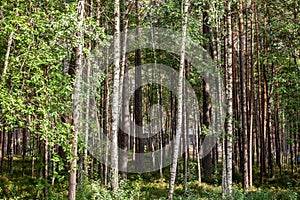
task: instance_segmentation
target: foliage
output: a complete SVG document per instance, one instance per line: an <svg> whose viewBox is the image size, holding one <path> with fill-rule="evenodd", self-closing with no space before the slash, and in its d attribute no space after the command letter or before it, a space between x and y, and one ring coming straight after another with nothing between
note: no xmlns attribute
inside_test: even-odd
<svg viewBox="0 0 300 200"><path fill-rule="evenodd" d="M70 139L72 139L73 129L71 122L72 110L73 77L67 72L72 63L66 64L66 62L70 62L74 53L74 49L77 45L79 41L75 34L78 30L77 23L78 23L76 5L76 1L65 3L58 1L26 1L18 0L10 3L3 1L0 2L1 11L0 22L0 28L1 40L0 38L1 51L5 52L8 35L13 31L13 44L10 52L8 69L6 74L3 74L0 84L1 120L0 129L4 128L7 131L13 131L19 128L27 128L32 138L38 138L42 140L47 140L53 155L51 159L58 167L58 171L61 171L62 162L62 158L53 150L55 145L61 146L68 160L72 157L70 154L71 150ZM97 41L104 40L105 36L102 29L97 27L94 19L91 18L85 21L84 31L86 36L87 41ZM1 66L4 61L2 55L0 59ZM60 176L57 172L53 176Z"/></svg>
<svg viewBox="0 0 300 200"><path fill-rule="evenodd" d="M21 172L20 155L14 156L14 174L6 174L6 164L0 176L0 198L9 199L31 199L44 198L44 189L48 186L48 199L65 199L67 195L68 162L72 159L71 150L74 128L72 124L72 100L74 81L75 50L80 42L78 35L77 1L73 0L62 1L56 0L17 0L13 1L0 1L0 63L1 69L0 92L0 136L25 128L32 144L25 148L28 154L24 159L25 170ZM254 52L260 48L261 57L254 60L254 82L259 79L256 67L260 63L267 82L270 98L267 106L270 110L271 126L275 120L273 110L278 101L282 126L278 129L286 129L288 133L283 132L286 138L280 138L289 145L298 142L299 132L300 83L299 36L299 14L296 1L289 0L284 3L277 1L255 2L259 13L257 44L254 44ZM243 178L242 172L235 172L234 177L235 186L231 195L222 197L220 167L211 180L203 179L205 183L197 183L197 167L195 162L191 162L188 177L188 192L183 189L184 177L183 173L178 173L174 199L299 199L300 174L284 171L281 175L275 167L276 178L266 178L265 185L260 185L258 170L254 168L254 187L247 192L242 192L240 184ZM120 189L114 193L100 181L86 180L78 188L78 199L166 199L168 195L168 187L169 169L165 169L164 179L160 179L151 173L144 176L131 176L134 178L120 182ZM220 41L224 39L226 27L222 25L225 16L224 1L214 0L210 1L194 1L190 7L188 33L190 37L201 44L209 43L218 36ZM174 0L159 6L150 5L147 1L141 1L141 27L156 26L180 31L182 18L182 1ZM90 16L86 15L83 26L84 40L84 53L87 58L91 53L87 46L93 47L106 42L113 33L113 29L111 25L113 2L109 1L101 2L101 19L95 18L96 5ZM142 49L143 63L154 63L154 57L158 63L166 64L177 70L179 63L179 56L162 50L157 51L155 57L152 49ZM186 78L193 87L201 104L203 92L202 78L198 72L192 70ZM45 166L42 153L39 148L47 141L49 146L51 177L43 178L42 171ZM172 112L170 98L172 94L164 87L162 103L168 114ZM210 14L207 20L212 31L210 36L201 35L204 11ZM6 74L3 69L10 33L14 33ZM157 95L158 86L151 86L147 95L152 98L150 103L159 102ZM249 4L244 11L248 18L248 37L250 37L250 19L254 12ZM30 177L30 158L37 159L33 170L42 177ZM135 11L129 13L129 29L136 26ZM128 52L128 66L135 65L135 56L133 52ZM103 93L94 95L97 102L102 105ZM232 119L237 129L241 128L239 119ZM79 154L84 150L83 141L79 140ZM62 156L56 149L61 148L66 155ZM183 171L183 162L179 162L179 171ZM240 136L234 136L234 142L239 142ZM265 40L267 44L265 53L262 49ZM170 130L166 130L165 138L169 137ZM52 178L56 181L53 187L50 182ZM204 127L202 131L204 136L208 129ZM23 142L18 141L18 145L26 147ZM233 25L237 16L233 12ZM111 79L109 75L98 79ZM262 21L266 15L266 26ZM221 58L226 52L219 52ZM238 69L239 64L237 52L237 64ZM1 148L5 146L1 140ZM258 96L252 99L260 100ZM234 8L238 4L234 1ZM257 88L262 87L256 83ZM269 4L264 8L264 3ZM102 84L99 88L104 89ZM90 4L86 10L90 9Z"/></svg>
<svg viewBox="0 0 300 200"><path fill-rule="evenodd" d="M168 187L169 183L164 179L158 178L159 174L154 173L147 175L143 179L140 175L130 174L127 181L121 181L119 190L117 192L113 192L107 187L97 180L88 179L78 186L77 193L77 199L101 199L122 200L151 199L167 199L168 193ZM232 195L223 197L221 187L217 184L200 183L195 180L188 182L188 190L186 194L184 191L182 182L176 185L175 190L174 199L182 200L188 199L192 200L197 199L214 199L237 200L247 199L252 200L266 199L275 200L294 200L298 199L300 195L298 186L291 184L279 187L276 182L267 184L259 187L253 187L247 192L243 192L239 184L234 185ZM45 187L45 180L20 175L21 171L18 170L13 176L4 173L4 174L0 176L0 199L38 199L43 198L43 187ZM67 179L62 179L61 181L57 181L54 186L49 185L49 194L46 199L67 199ZM21 162L19 160L16 164L17 169L21 169ZM30 159L26 163L26 168L30 168ZM289 175L285 179L293 180Z"/></svg>
<svg viewBox="0 0 300 200"><path fill-rule="evenodd" d="M93 199L95 200L99 199L116 200L130 200L139 199L141 195L140 188L140 182L138 181L131 183L127 181L121 181L119 187L118 191L114 192L112 192L98 181L85 181L79 188L77 193L77 197L78 199L87 200Z"/></svg>

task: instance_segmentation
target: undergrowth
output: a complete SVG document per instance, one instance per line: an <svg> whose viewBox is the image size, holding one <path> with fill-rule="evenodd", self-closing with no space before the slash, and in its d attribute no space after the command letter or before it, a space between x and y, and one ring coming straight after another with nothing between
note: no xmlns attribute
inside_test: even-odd
<svg viewBox="0 0 300 200"><path fill-rule="evenodd" d="M181 173L177 176L174 194L174 200L218 199L231 200L295 200L300 199L300 173L292 173L287 170L281 175L277 172L273 178L266 177L264 185L260 185L257 171L254 167L254 176L253 178L254 186L245 193L242 189L238 174L234 179L235 183L233 185L231 196L222 196L221 181L221 174L216 174L209 180L204 178L202 184L196 180L197 174L195 163L191 162L191 166L189 172L187 190L184 190L184 177ZM168 198L169 176L169 168L164 168L164 178L161 178L158 172L147 173L142 175L136 174L128 174L128 180L124 181L120 181L118 192L112 192L108 186L104 186L100 181L85 178L82 184L77 186L77 200L121 200L156 199L165 200ZM67 199L68 189L68 176L65 175L56 180L53 186L51 184L51 179L46 180L26 175L31 173L29 169L24 175L21 170L21 162L16 161L13 175L6 173L0 173L0 199L38 199L61 200ZM46 184L48 188L48 193L46 197L44 191ZM30 163L25 164L30 170ZM40 170L37 167L36 173Z"/></svg>

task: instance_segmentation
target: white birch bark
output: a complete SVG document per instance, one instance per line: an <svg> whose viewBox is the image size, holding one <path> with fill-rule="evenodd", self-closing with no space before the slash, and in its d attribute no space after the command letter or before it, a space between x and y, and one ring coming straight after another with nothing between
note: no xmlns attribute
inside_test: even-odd
<svg viewBox="0 0 300 200"><path fill-rule="evenodd" d="M114 24L114 58L114 67L115 65L114 74L113 92L112 101L112 137L111 158L111 167L112 165L111 174L111 189L114 191L118 189L118 128L119 112L119 108L120 76L120 22L120 0L115 0L114 3L114 17L115 15Z"/></svg>
<svg viewBox="0 0 300 200"><path fill-rule="evenodd" d="M232 125L233 111L233 80L232 75L233 77L232 66L232 40L231 9L231 1L228 1L228 15L227 19L228 27L228 38L227 43L228 41L227 56L228 61L227 76L226 89L228 94L227 99L227 104L228 102L227 109L228 116L227 131L227 158L226 162L227 166L226 172L227 176L226 193L230 194L231 192L232 178L232 143L233 129Z"/></svg>
<svg viewBox="0 0 300 200"><path fill-rule="evenodd" d="M226 153L226 135L224 134L222 138L222 195L224 196L226 192L227 184L227 175L226 171L227 167L227 161L226 163L227 158ZM227 71L228 66L227 63L227 53L226 55L227 49L227 37L224 37L224 59L225 73L224 73L226 92L225 90L226 97L226 101L227 99L228 94L227 85L227 79L228 81L227 74L228 76ZM227 25L227 17L224 17L224 27L228 26ZM225 124L226 127L228 122L228 121L226 119ZM227 127L225 129L227 132ZM227 115L227 111L226 109L226 113Z"/></svg>
<svg viewBox="0 0 300 200"><path fill-rule="evenodd" d="M198 182L201 183L201 166L200 157L200 153L199 149L201 145L199 143L201 131L200 120L199 113L198 115L199 111L198 109L196 110L195 111L195 128L194 133L195 131L195 136L196 152L197 164L198 178ZM197 101L196 103L196 98L194 104L196 108Z"/></svg>
<svg viewBox="0 0 300 200"><path fill-rule="evenodd" d="M128 28L128 20L129 22L128 14L130 9L127 4L125 0L123 0L123 4L127 7L123 14L122 19L123 17L123 28L122 33L123 31L122 38L122 47L121 65L123 68L121 72L122 73L120 79L123 83L121 85L120 90L120 94L122 94L122 98L119 99L122 101L121 110L122 108L122 133L123 131L121 142L122 144L123 152L120 159L120 169L122 172L122 179L126 179L127 177L127 173L128 157L127 153L128 147L128 136L123 135L124 134L129 134L130 130L130 121L129 100L129 95L128 90L129 80L127 72L128 72L128 67L126 61L127 42Z"/></svg>
<svg viewBox="0 0 300 200"><path fill-rule="evenodd" d="M8 42L7 48L5 56L4 65L2 75L3 78L6 74L7 68L9 61L9 56L12 43L13 39L14 32L11 32L9 37Z"/></svg>
<svg viewBox="0 0 300 200"><path fill-rule="evenodd" d="M173 200L174 187L176 176L177 163L179 150L181 135L182 135L183 113L183 82L184 78L185 56L185 48L187 29L187 25L188 19L187 17L189 4L189 0L185 0L184 5L184 16L182 28L182 39L180 60L179 75L178 92L177 96L178 100L178 115L176 132L173 156L170 175L169 194L169 199Z"/></svg>

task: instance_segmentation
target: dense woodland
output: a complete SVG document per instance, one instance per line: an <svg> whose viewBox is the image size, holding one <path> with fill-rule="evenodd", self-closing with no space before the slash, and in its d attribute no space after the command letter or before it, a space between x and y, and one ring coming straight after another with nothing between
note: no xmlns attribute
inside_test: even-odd
<svg viewBox="0 0 300 200"><path fill-rule="evenodd" d="M300 27L299 0L276 1L266 0L209 0L137 0L133 1L75 0L17 0L13 1L0 1L0 190L0 199L218 199L300 199ZM203 157L201 145L213 124L219 118L212 112L213 104L211 86L191 62L192 56L188 48L189 37L211 58L211 66L220 72L220 81L225 89L218 88L218 101L224 101L224 123L220 124L215 146ZM146 28L153 31L155 27L177 31L181 36L178 54L166 51L154 42L152 48L141 48L141 32ZM149 63L164 64L175 70L177 77L170 81L175 90L171 90L162 84L143 84L142 71L138 66ZM94 69L89 57L100 47L110 53L103 56L107 66L101 73ZM170 158L170 165L164 165L163 160L152 159L151 153L168 145L171 141L175 141L172 153L160 156ZM154 118L163 125L155 136L144 138L139 136L153 131L154 127L145 130L142 126L150 122L154 112L158 113ZM90 78L98 72L97 87L85 87L85 106L79 107L81 97L77 92L85 86L77 79L79 71L86 86L95 79ZM136 33L136 49L126 52L127 39L126 35L131 29ZM101 142L108 137L111 143L100 151L86 147L90 140ZM196 96L193 102L187 100L186 84L191 85ZM143 172L145 161L157 166L157 170ZM129 166L132 161L139 163L137 171L142 173L130 173ZM118 159L118 147L130 153ZM138 86L132 95L126 87L131 84ZM128 79L127 73L131 70L135 71L134 78ZM107 162L97 158L96 154L100 154ZM165 114L164 119L160 114L161 106ZM135 152L146 156L135 157ZM87 116L91 116L93 122L89 123ZM186 149L181 156L179 149ZM132 127L130 121L139 126ZM195 108L192 113L188 107Z"/></svg>

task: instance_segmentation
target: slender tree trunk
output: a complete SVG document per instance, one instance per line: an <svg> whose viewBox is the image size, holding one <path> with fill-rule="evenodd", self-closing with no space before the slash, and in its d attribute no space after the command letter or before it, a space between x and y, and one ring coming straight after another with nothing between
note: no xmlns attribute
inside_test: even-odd
<svg viewBox="0 0 300 200"><path fill-rule="evenodd" d="M138 48L135 53L135 88L137 88L135 92L134 102L135 104L135 114L134 112L136 128L135 132L137 137L136 138L137 143L136 145L137 161L136 170L141 172L142 170L143 172L144 165L143 167L144 159L144 148L145 142L143 136L143 128L142 130L143 122L143 106L142 87L142 73L141 69L142 61L142 52L140 46L141 35L140 24L140 1L136 0L136 11L137 29L136 27L137 40Z"/></svg>
<svg viewBox="0 0 300 200"><path fill-rule="evenodd" d="M273 90L273 86L271 85L267 90L268 94L267 95L267 129L268 147L268 161L270 177L273 178L274 178L274 158L273 160L274 154L274 140L275 124L273 125L274 120L272 119L274 115L272 114L274 110L272 110L272 106L273 104L275 108L274 102L274 98L271 95L271 94ZM271 66L271 77L274 77L274 63L272 63Z"/></svg>
<svg viewBox="0 0 300 200"><path fill-rule="evenodd" d="M294 172L294 154L293 149L294 151L293 147L294 141L293 134L294 136L293 131L293 123L291 119L293 117L289 116L289 121L288 119L289 125L290 127L288 131L289 133L289 138L291 142L289 144L290 157L291 171L293 175Z"/></svg>
<svg viewBox="0 0 300 200"><path fill-rule="evenodd" d="M44 196L46 197L48 194L48 179L49 171L48 172L49 165L49 161L48 163L49 158L48 153L49 153L48 148L48 136L46 136L46 138L44 142L44 178L46 181L44 191Z"/></svg>
<svg viewBox="0 0 300 200"><path fill-rule="evenodd" d="M0 168L0 173L3 173L4 169L4 165L5 151L6 135L6 133L5 128L0 128L2 129L1 132L2 133L1 136L1 153Z"/></svg>
<svg viewBox="0 0 300 200"><path fill-rule="evenodd" d="M111 158L111 162L112 166L111 173L111 189L114 191L118 190L118 131L119 109L119 101L120 73L120 0L115 0L114 3L114 17L115 15L114 22L114 66L115 64L114 73L113 95L112 98L112 137Z"/></svg>
<svg viewBox="0 0 300 200"><path fill-rule="evenodd" d="M279 126L279 105L278 98L278 94L276 91L275 96L274 102L275 110L274 118L275 132L275 140L276 158L276 162L280 170L280 175L282 174L281 151L281 142ZM276 82L275 85L275 90L277 90L278 86L278 82ZM276 75L276 72L275 73Z"/></svg>
<svg viewBox="0 0 300 200"><path fill-rule="evenodd" d="M226 90L227 106L227 121L225 129L227 134L226 139L226 179L225 189L224 193L230 194L232 191L231 187L232 183L232 149L233 151L232 144L233 128L232 124L233 114L233 86L232 59L232 54L233 56L232 47L233 43L232 38L231 16L231 1L228 1L227 4L227 29L228 33L227 44L227 57L226 74L226 82L225 86ZM223 165L225 164L224 162Z"/></svg>
<svg viewBox="0 0 300 200"><path fill-rule="evenodd" d="M187 187L189 168L189 156L190 158L189 151L189 113L187 109L187 87L184 81L183 86L183 93L184 97L183 106L184 118L183 125L184 129L183 127L184 146L184 155L183 153L184 159L184 186L185 194L187 191ZM189 73L189 63L187 60L186 65L186 77L188 77Z"/></svg>
<svg viewBox="0 0 300 200"><path fill-rule="evenodd" d="M254 15L252 12L251 17L251 27L250 29L251 33L250 52L250 65L251 69L250 73L249 90L250 90L249 95L249 110L248 108L249 114L249 133L248 137L249 143L249 169L249 187L253 186L252 185L252 171L254 156L253 156L255 151L253 151L253 145L256 143L253 143L253 138L254 136L253 131L254 133L253 126L254 114L253 109L254 105L253 103L254 83ZM254 4L252 0L250 0L250 4L253 12Z"/></svg>
<svg viewBox="0 0 300 200"><path fill-rule="evenodd" d="M89 173L89 167L88 148L90 127L88 119L92 114L93 110L90 110L90 105L92 104L91 91L92 91L90 85L91 87L91 82L90 78L92 73L91 64L91 63L90 59L87 59L85 66L85 77L86 75L85 81L88 87L86 89L86 95L85 114L85 121L86 119L84 126L85 133L84 134L84 142L83 161L83 166L82 170L84 170L84 176L85 180L87 180ZM92 14L93 8L93 0L89 0L89 17L92 18L93 16L93 12ZM92 42L89 42L87 47L89 52L91 52L92 48Z"/></svg>
<svg viewBox="0 0 300 200"><path fill-rule="evenodd" d="M237 62L236 47L235 42L232 42L232 62L233 82L233 107L235 108L233 111L233 115L234 123L232 124L233 128L233 134L236 139L237 140L233 142L233 170L235 173L239 172L242 168L242 159L238 156L242 154L242 143L241 138L242 140L240 124L237 122L241 122L241 117L240 110L241 112L240 99L239 86L238 71ZM232 15L231 20L231 30L232 32L231 37L232 41L236 41L235 24L235 15Z"/></svg>
<svg viewBox="0 0 300 200"><path fill-rule="evenodd" d="M9 37L8 40L7 48L5 56L4 65L2 73L2 78L6 75L7 69L9 62L9 56L12 43L13 39L14 32L11 32Z"/></svg>
<svg viewBox="0 0 300 200"><path fill-rule="evenodd" d="M188 17L187 17L189 5L189 0L186 0L182 2L184 5L184 16L182 28L182 36L181 51L180 60L179 75L178 92L177 96L178 100L178 111L177 126L176 131L175 142L173 150L174 151L173 156L170 174L169 195L169 199L171 200L173 199L174 187L175 183L177 166L179 149L180 141L182 135L183 113L183 82L184 78L185 56L185 45L186 41L187 27Z"/></svg>
<svg viewBox="0 0 300 200"><path fill-rule="evenodd" d="M110 107L111 101L110 103L111 96L108 77L106 78L104 82L104 86L103 97L104 101L103 102L103 127L104 133L107 138L110 138L111 136L111 127L110 114L111 112ZM108 165L106 164L104 166L104 185L107 186L108 184L108 178L109 172ZM108 163L109 162L108 157L110 145L110 143L107 143L105 150L105 163ZM105 59L106 73L108 73L109 69L109 59L107 56ZM108 55L109 51L107 47L106 50L106 55ZM107 30L108 28L108 23L106 22L105 26Z"/></svg>
<svg viewBox="0 0 300 200"><path fill-rule="evenodd" d="M226 142L227 136L224 134L222 138L222 195L223 197L226 193L227 183L227 172L226 174L227 166L227 161L226 163L227 157L227 148L226 150L227 144ZM223 38L223 43L224 43L223 47L224 51L223 58L224 56L223 62L224 60L224 67L225 75L224 73L225 79L225 86L227 82L227 67L228 69L227 62L227 38L225 35ZM229 30L227 28L227 16L224 16L223 22L224 24L225 30ZM227 126L228 120L226 117L225 122L225 124L224 125L226 129L224 130L227 131ZM227 99L228 91L226 90L225 92L226 96L226 101Z"/></svg>
<svg viewBox="0 0 300 200"><path fill-rule="evenodd" d="M211 105L210 90L209 86L205 81L203 78L203 120L204 130L208 130L210 125L211 113ZM209 152L203 159L204 176L207 178L211 178L212 172L213 172L212 161L212 156L213 158L212 152ZM204 7L203 14L203 33L209 40L210 42L210 30L208 22L208 4L206 3ZM210 44L209 43L204 45L204 47L208 52L212 53L212 48Z"/></svg>
<svg viewBox="0 0 300 200"><path fill-rule="evenodd" d="M265 157L264 150L264 138L263 125L262 120L263 122L262 113L262 106L261 101L262 103L261 92L261 74L260 55L260 50L259 31L259 27L258 18L257 5L254 3L255 6L254 9L256 29L256 33L257 55L257 76L258 78L257 83L258 81L257 88L257 116L256 114L257 120L257 130L258 130L257 134L259 137L259 145L260 153L259 157L260 171L260 182L263 183L264 175L265 164L264 157Z"/></svg>
<svg viewBox="0 0 300 200"><path fill-rule="evenodd" d="M35 153L36 155L35 150L32 149L35 147L35 141L33 138L30 142L30 146L31 152L30 151L31 157L31 177L34 178L35 176ZM28 122L30 125L31 120L31 116L29 116L28 118ZM32 138L35 136L31 134L30 133L31 137L28 138Z"/></svg>
<svg viewBox="0 0 300 200"><path fill-rule="evenodd" d="M27 128L25 127L23 128L22 129L23 134L22 137L23 142L22 147L22 173L24 176L25 170L25 161L27 150ZM28 123L28 119L26 125L28 126L29 124Z"/></svg>
<svg viewBox="0 0 300 200"><path fill-rule="evenodd" d="M77 153L77 147L79 128L79 114L80 110L79 105L79 98L80 84L79 80L77 80L74 86L74 94L75 94L73 102L73 122L75 127L74 132L74 137L72 140L72 153L73 159L70 165L70 169L71 173L69 179L69 184L68 199L71 200L75 200L76 198L76 175ZM78 26L79 29L78 36L80 39L79 45L76 49L76 71L79 73L83 65L83 45L84 41L82 29L83 25L84 15L84 8L85 4L84 0L79 0L78 2L78 6L77 10L79 19Z"/></svg>
<svg viewBox="0 0 300 200"><path fill-rule="evenodd" d="M122 97L123 101L122 106L122 130L120 131L121 135L120 147L121 147L124 152L125 153L121 155L120 162L121 172L121 176L123 180L127 179L127 166L128 158L127 154L128 148L128 135L130 132L130 124L129 99L128 88L127 90L129 83L128 76L127 71L128 73L128 61L126 53L127 41L128 16L129 9L126 4L126 0L123 0L123 4L126 5L126 9L123 14L123 33L124 37L122 39L122 49L121 64L123 67L124 72L123 81Z"/></svg>
<svg viewBox="0 0 300 200"><path fill-rule="evenodd" d="M10 130L12 131L8 131L9 136L8 137L8 170L10 174L13 174L13 163L14 151L13 147L14 149L14 140L15 130Z"/></svg>
<svg viewBox="0 0 300 200"><path fill-rule="evenodd" d="M3 139L4 133L4 128L1 127L0 130L0 172L2 173L3 166L2 165L2 160L4 155L3 148L3 144L4 140L3 142L4 137ZM24 162L24 160L22 163L22 167ZM23 167L22 168L23 170Z"/></svg>
<svg viewBox="0 0 300 200"><path fill-rule="evenodd" d="M267 75L267 49L267 39L268 38L264 37L263 40L263 59L264 61L262 65L263 66L262 70L263 76L263 82L262 101L262 119L263 123L262 130L262 144L263 160L264 164L263 165L264 167L263 170L265 174L268 167L268 160L267 153L268 155L267 148L268 141L267 134L267 129L268 123L267 125L268 119L267 113L268 107L268 94ZM264 15L263 19L264 23L263 30L265 36L268 35L267 34L266 30L267 22L267 18L266 2L264 2Z"/></svg>
<svg viewBox="0 0 300 200"><path fill-rule="evenodd" d="M199 145L200 141L201 125L199 125L200 122L199 117L199 113L198 115L199 111L197 110L195 110L195 133L196 150L197 164L198 178L198 182L201 183L201 170L200 153L200 148L201 144L200 143ZM194 103L196 104L196 99Z"/></svg>
<svg viewBox="0 0 300 200"><path fill-rule="evenodd" d="M248 150L247 119L247 112L246 91L246 83L245 70L246 66L245 63L244 42L245 38L244 35L243 6L243 1L241 0L239 2L239 36L240 48L239 46L240 54L240 78L241 90L242 96L241 94L242 112L242 130L243 156L243 189L248 191L249 185L248 162Z"/></svg>

